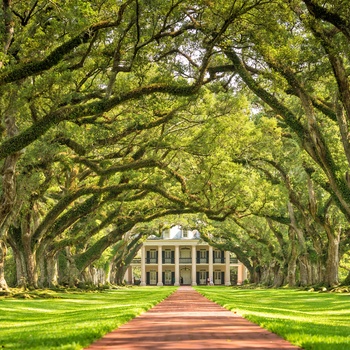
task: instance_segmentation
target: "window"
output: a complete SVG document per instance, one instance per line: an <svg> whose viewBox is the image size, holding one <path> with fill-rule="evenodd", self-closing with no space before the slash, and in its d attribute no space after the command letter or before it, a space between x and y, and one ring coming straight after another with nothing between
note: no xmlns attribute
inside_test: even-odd
<svg viewBox="0 0 350 350"><path fill-rule="evenodd" d="M201 249L200 252L200 256L199 263L206 263L208 262L207 255L207 250L203 249Z"/></svg>
<svg viewBox="0 0 350 350"><path fill-rule="evenodd" d="M163 238L165 239L169 239L170 237L170 229L165 229L163 232Z"/></svg>
<svg viewBox="0 0 350 350"><path fill-rule="evenodd" d="M222 252L219 250L215 250L214 253L214 263L221 263L222 261Z"/></svg>
<svg viewBox="0 0 350 350"><path fill-rule="evenodd" d="M191 256L191 252L190 248L185 247L180 249L180 263L188 264L192 262Z"/></svg>
<svg viewBox="0 0 350 350"><path fill-rule="evenodd" d="M164 252L164 263L172 263L172 253L170 249L166 249Z"/></svg>
<svg viewBox="0 0 350 350"><path fill-rule="evenodd" d="M217 270L218 271L214 271L214 284L218 285L222 284L221 278L222 274L222 272Z"/></svg>
<svg viewBox="0 0 350 350"><path fill-rule="evenodd" d="M182 236L184 238L188 238L188 231L184 230L183 229Z"/></svg>
<svg viewBox="0 0 350 350"><path fill-rule="evenodd" d="M156 263L157 261L157 251L153 249L150 250L150 256L149 254L150 259L150 263Z"/></svg>
<svg viewBox="0 0 350 350"><path fill-rule="evenodd" d="M217 250L215 250L214 253L214 258L219 259L221 258L221 251Z"/></svg>
<svg viewBox="0 0 350 350"><path fill-rule="evenodd" d="M150 284L152 285L156 285L157 283L157 272L155 270L151 270L150 273Z"/></svg>

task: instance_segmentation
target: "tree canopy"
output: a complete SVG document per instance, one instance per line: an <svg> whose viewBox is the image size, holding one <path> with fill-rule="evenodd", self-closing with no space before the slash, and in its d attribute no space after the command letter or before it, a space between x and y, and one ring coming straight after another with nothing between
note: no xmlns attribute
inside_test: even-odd
<svg viewBox="0 0 350 350"><path fill-rule="evenodd" d="M62 259L69 268L69 283L87 277L87 270L108 255L109 262L121 267L132 258L144 238L159 226L156 222L172 215L195 215L198 219L191 224L206 223L201 229L207 240L234 252L249 270L252 281L278 285L339 284L339 261L349 253L350 187L349 167L350 163L349 129L350 111L349 68L349 7L342 1L295 0L175 1L141 0L102 0L58 2L45 0L26 1L2 0L0 20L0 104L1 126L0 157L2 168L0 207L0 287L6 288L4 269L6 246L10 247L16 263L16 280L34 287L60 284L56 268Z"/></svg>

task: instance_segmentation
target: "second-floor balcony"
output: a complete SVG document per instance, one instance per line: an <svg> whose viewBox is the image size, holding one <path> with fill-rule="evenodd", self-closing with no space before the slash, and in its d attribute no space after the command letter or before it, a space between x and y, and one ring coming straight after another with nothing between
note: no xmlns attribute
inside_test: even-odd
<svg viewBox="0 0 350 350"><path fill-rule="evenodd" d="M158 264L158 257L151 257L153 258L147 257L149 258L145 258L145 263L148 264ZM192 263L192 259L191 257L187 257L185 258L179 258L179 264L190 264ZM175 264L175 258L162 258L162 264ZM196 264L208 264L209 262L209 258L196 258ZM226 258L223 257L219 258L213 258L213 263L216 264L225 264L225 259ZM231 257L230 260L230 264L234 264L238 263L238 259L236 258ZM132 263L135 264L141 264L141 258L135 258Z"/></svg>
<svg viewBox="0 0 350 350"><path fill-rule="evenodd" d="M163 258L162 260L162 264L175 264L175 258ZM196 258L196 264L208 264L210 259L206 258ZM191 257L189 258L179 258L179 263L182 264L190 264L192 263L192 259ZM155 258L145 258L146 265L147 264L156 264L158 263L158 259L157 257ZM223 256L222 258L214 258L213 261L214 264L225 264L226 260ZM230 263L238 263L238 259L236 258L230 258ZM134 258L133 263L141 263L141 259L135 259Z"/></svg>

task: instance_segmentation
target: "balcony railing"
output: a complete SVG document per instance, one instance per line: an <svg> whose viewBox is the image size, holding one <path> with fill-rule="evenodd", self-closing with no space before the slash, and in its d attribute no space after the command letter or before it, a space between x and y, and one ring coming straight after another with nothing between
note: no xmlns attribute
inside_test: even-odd
<svg viewBox="0 0 350 350"><path fill-rule="evenodd" d="M157 264L158 262L158 258L145 258L146 265L147 264ZM207 258L196 258L196 263L199 264L207 264L209 263L209 259ZM175 264L175 259L173 258L163 258L162 261L163 264ZM192 258L180 258L179 261L180 264L191 264L192 262ZM221 258L214 258L213 261L214 264L224 264L225 262L225 258L223 257ZM134 258L132 262L132 264L141 264L141 258ZM230 263L238 263L238 259L236 258L230 258Z"/></svg>

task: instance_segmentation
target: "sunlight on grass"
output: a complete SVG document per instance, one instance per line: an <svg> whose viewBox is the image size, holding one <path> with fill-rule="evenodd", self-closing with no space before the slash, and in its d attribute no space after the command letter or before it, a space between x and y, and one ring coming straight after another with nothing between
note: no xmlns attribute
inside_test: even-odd
<svg viewBox="0 0 350 350"><path fill-rule="evenodd" d="M164 299L177 289L173 287L137 287L135 288L123 288L116 290L109 290L98 293L56 293L54 299L0 299L0 348L15 350L79 350L138 315L144 312Z"/></svg>
<svg viewBox="0 0 350 350"><path fill-rule="evenodd" d="M214 301L228 309L236 312L251 321L281 336L296 345L306 350L350 350L350 294L324 293L310 293L305 291L285 289L261 289L253 290L223 287L195 287L198 291L209 299Z"/></svg>

